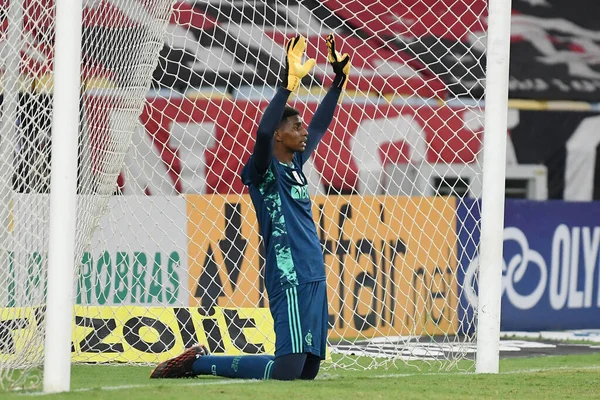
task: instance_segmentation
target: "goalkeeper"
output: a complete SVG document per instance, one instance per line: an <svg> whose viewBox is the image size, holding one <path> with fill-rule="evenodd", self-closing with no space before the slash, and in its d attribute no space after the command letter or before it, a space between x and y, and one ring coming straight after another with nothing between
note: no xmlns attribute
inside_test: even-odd
<svg viewBox="0 0 600 400"><path fill-rule="evenodd" d="M171 378L201 375L214 375L233 378L290 380L299 379L314 379L318 374L321 360L325 359L328 324L328 307L323 256L312 213L306 178L301 169L315 149L331 123L340 95L346 84L350 68L350 60L347 54L341 55L336 51L334 37L330 34L326 40L329 60L335 73L332 85L306 128L297 110L286 105L288 98L315 64L315 59L309 59L303 65L302 60L306 47L306 40L301 35L289 40L286 46L286 66L281 85L265 111L258 128L254 151L241 173L243 183L248 186L266 250L265 280L276 338L275 355L214 356L209 354L205 346L198 345L188 349L179 356L159 364L151 374L150 378Z"/></svg>

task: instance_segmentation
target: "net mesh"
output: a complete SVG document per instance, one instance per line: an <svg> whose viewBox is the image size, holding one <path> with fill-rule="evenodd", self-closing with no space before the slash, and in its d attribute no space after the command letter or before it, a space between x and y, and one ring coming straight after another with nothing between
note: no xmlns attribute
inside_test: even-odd
<svg viewBox="0 0 600 400"><path fill-rule="evenodd" d="M464 270L471 260L462 260L464 217L478 218L478 204L464 201L481 196L481 136L483 125L486 2L482 0L379 0L366 6L360 1L198 1L101 0L84 2L84 20L78 188L75 320L73 324L73 362L154 363L172 357L194 343L205 343L214 354L273 353L274 337L263 276L264 254L251 201L238 175L252 151L258 122L280 79L285 41L299 33L308 39L307 55L318 62L290 102L308 123L334 76L326 58L325 35L335 33L341 52L350 54L353 70L330 129L304 168L326 266L329 303L329 366L359 368L406 362L421 368L471 368L474 355L474 314L462 300ZM25 378L21 371L42 364L44 272L46 268L52 77L53 4L50 0L4 1L3 49L4 57L0 218L3 222L0 285L0 378L18 387Z"/></svg>
<svg viewBox="0 0 600 400"><path fill-rule="evenodd" d="M48 0L1 1L3 14L2 37L2 140L0 212L2 223L0 263L0 386L30 388L40 385L39 368L43 362L44 316L48 248L52 110L55 11L54 1ZM84 1L80 105L82 109L78 166L78 187L76 265L80 264L84 250L89 248L92 234L99 224L99 218L108 212L107 205L116 188L116 181L147 93L163 41L164 32L171 10L171 1L100 1ZM94 122L87 114L106 115L117 111L120 117L110 126Z"/></svg>

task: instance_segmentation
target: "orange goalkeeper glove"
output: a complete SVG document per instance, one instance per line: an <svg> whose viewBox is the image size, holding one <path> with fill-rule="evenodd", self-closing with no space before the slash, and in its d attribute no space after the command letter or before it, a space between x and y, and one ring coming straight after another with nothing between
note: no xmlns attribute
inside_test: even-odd
<svg viewBox="0 0 600 400"><path fill-rule="evenodd" d="M302 65L302 58L306 49L306 39L302 36L298 35L287 42L286 47L286 67L283 72L282 81L282 86L292 92L298 88L303 77L307 75L314 66L316 62L314 59L309 59Z"/></svg>
<svg viewBox="0 0 600 400"><path fill-rule="evenodd" d="M336 49L335 39L333 35L329 34L326 39L326 41L328 52L328 59L332 66L335 76L332 85L338 88L345 89L348 79L351 65L350 60L350 56L346 54L341 55Z"/></svg>

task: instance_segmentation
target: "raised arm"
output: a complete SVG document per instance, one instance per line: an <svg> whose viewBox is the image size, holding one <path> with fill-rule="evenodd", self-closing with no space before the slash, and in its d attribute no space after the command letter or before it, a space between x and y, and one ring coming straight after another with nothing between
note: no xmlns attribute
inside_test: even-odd
<svg viewBox="0 0 600 400"><path fill-rule="evenodd" d="M328 128L332 120L338 101L343 90L346 86L350 70L350 58L348 54L342 55L336 51L334 35L329 34L326 39L328 59L333 68L335 75L333 82L325 97L317 109L307 129L308 133L306 148L302 155L302 163L306 162L318 145Z"/></svg>
<svg viewBox="0 0 600 400"><path fill-rule="evenodd" d="M304 163L311 155L323 137L332 121L333 117L341 91L341 89L333 86L330 88L314 114L307 129L308 135L305 151L302 154L302 159Z"/></svg>
<svg viewBox="0 0 600 400"><path fill-rule="evenodd" d="M267 170L271 162L273 154L273 139L274 133L280 124L287 100L291 92L297 89L303 77L315 66L315 59L309 59L302 65L302 57L306 49L306 41L304 37L298 35L287 42L286 47L286 58L285 67L282 71L282 79L281 86L265 110L258 127L256 141L251 161L254 165L255 171L252 171L252 176L255 172L262 176Z"/></svg>
<svg viewBox="0 0 600 400"><path fill-rule="evenodd" d="M253 158L256 172L262 176L267 170L271 162L273 151L273 139L274 133L280 123L285 107L288 98L291 92L285 88L280 87L266 109L261 119L258 127L256 141L253 153Z"/></svg>

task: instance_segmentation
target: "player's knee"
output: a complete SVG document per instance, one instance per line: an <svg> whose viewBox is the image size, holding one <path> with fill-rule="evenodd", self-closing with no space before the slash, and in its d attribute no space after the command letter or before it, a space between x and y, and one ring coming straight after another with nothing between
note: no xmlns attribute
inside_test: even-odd
<svg viewBox="0 0 600 400"><path fill-rule="evenodd" d="M273 373L271 379L276 380L287 381L291 381L296 380L300 378L299 374L296 374L292 372L286 371L273 371Z"/></svg>
<svg viewBox="0 0 600 400"><path fill-rule="evenodd" d="M286 368L282 366L279 369L274 366L271 378L275 380L290 381L300 379L302 371L297 369L291 368Z"/></svg>
<svg viewBox="0 0 600 400"><path fill-rule="evenodd" d="M299 379L306 380L314 380L318 374L318 369L314 369L316 370L307 371L302 373Z"/></svg>
<svg viewBox="0 0 600 400"><path fill-rule="evenodd" d="M299 379L301 378L306 358L306 354L289 354L275 359L272 370L271 379L289 381Z"/></svg>
<svg viewBox="0 0 600 400"><path fill-rule="evenodd" d="M304 365L300 379L307 380L314 380L318 374L320 367L320 358L309 355Z"/></svg>

